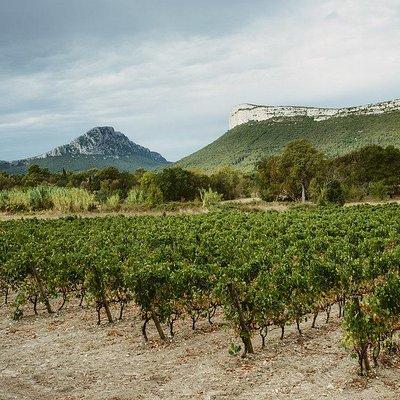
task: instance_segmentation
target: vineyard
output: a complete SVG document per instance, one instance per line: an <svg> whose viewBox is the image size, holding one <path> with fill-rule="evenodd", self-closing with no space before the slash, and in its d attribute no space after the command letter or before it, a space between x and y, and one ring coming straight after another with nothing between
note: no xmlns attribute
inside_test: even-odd
<svg viewBox="0 0 400 400"><path fill-rule="evenodd" d="M13 320L20 320L31 314L58 312L73 302L93 311L93 324L112 323L125 317L125 311L133 305L140 315L143 340L148 341L148 324L155 326L161 342L175 336L177 322L187 321L194 331L201 319L212 325L216 314L221 314L240 340L240 347L234 337L228 352L233 355L242 352L243 357L257 351L253 343L254 335L260 335L262 346L268 346L268 332L277 326L284 341L286 326L294 324L300 336L306 323L315 328L318 316L323 314L326 322L330 320L332 307L337 307L344 327L343 345L358 359L360 374L366 373L378 365L382 356L391 357L397 350L397 332L400 327L400 208L396 205L295 209L285 212L220 212L187 216L79 218L69 217L56 220L21 220L0 222L0 283L3 300Z"/></svg>

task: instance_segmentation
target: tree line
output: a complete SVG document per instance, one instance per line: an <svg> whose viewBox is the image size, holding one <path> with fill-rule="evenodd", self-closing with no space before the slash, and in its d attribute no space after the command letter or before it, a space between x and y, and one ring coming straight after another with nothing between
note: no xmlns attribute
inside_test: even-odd
<svg viewBox="0 0 400 400"><path fill-rule="evenodd" d="M10 175L0 172L0 208L5 209L7 198L6 192L18 190L26 191L32 188L44 186L79 189L93 194L96 202L117 206L124 202L134 204L144 204L151 207L161 203L199 201L203 191L210 190L220 195L222 199L227 200L245 197L258 196L267 201L310 201L320 204L334 203L342 204L346 201L358 201L366 198L385 199L400 195L400 150L392 146L384 148L376 145L372 145L335 158L327 158L305 140L297 140L287 144L281 154L263 159L258 163L254 172L246 173L227 166L209 173L199 170L185 169L175 166L156 171L139 170L132 172L124 172L112 167L90 171L53 173L36 165L31 165L25 175ZM42 208L47 208L45 200ZM37 192L29 194L36 197Z"/></svg>
<svg viewBox="0 0 400 400"><path fill-rule="evenodd" d="M32 164L25 175L11 175L4 173L0 173L0 191L23 190L41 186L50 186L66 188L79 188L95 194L97 201L104 202L114 195L123 200L130 196L152 205L163 203L181 201L192 201L201 197L200 191L208 188L218 193L226 200L251 196L255 186L253 177L249 175L230 167L222 167L213 173L209 174L196 170L189 170L178 167L172 167L156 171L139 170L132 172L123 172L114 167L109 167L99 170L91 170L80 172L68 172L64 170L60 173L52 173L48 170Z"/></svg>
<svg viewBox="0 0 400 400"><path fill-rule="evenodd" d="M334 158L327 158L307 141L301 139L288 143L281 154L264 159L258 164L258 184L261 197L268 201L279 199L286 200L310 200L316 203L335 203L342 204L347 200L357 201L370 197L384 200L400 195L400 149L390 146L385 148L375 145L370 145L345 155Z"/></svg>

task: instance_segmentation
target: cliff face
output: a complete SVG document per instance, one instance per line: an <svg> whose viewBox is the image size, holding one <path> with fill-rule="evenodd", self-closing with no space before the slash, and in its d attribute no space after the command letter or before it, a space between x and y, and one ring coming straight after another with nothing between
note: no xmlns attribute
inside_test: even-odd
<svg viewBox="0 0 400 400"><path fill-rule="evenodd" d="M400 99L390 101L346 108L323 108L315 107L293 106L263 106L244 103L236 107L231 111L229 119L229 128L231 129L239 125L252 121L264 121L269 119L280 120L287 117L311 117L316 121L322 121L330 118L345 117L351 115L364 115L379 114L390 111L400 110Z"/></svg>

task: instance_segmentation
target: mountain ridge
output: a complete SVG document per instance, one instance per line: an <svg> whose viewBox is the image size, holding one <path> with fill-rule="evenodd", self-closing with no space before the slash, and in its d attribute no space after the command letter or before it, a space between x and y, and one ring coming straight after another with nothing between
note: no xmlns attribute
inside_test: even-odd
<svg viewBox="0 0 400 400"><path fill-rule="evenodd" d="M114 166L123 170L131 170L140 168L151 169L170 164L162 155L149 149L135 143L122 133L109 126L95 127L66 144L56 147L49 151L37 156L9 162L5 161L0 161L0 171L12 173L24 173L30 165L35 164L55 172L65 169L76 171L95 168L103 168L107 166Z"/></svg>
<svg viewBox="0 0 400 400"><path fill-rule="evenodd" d="M288 142L296 139L303 138L309 141L327 156L338 156L371 144L386 146L391 145L400 148L400 98L391 101L347 108L330 109L295 106L265 106L249 105L252 110L241 110L242 105L234 108L229 117L231 128L213 142L177 162L179 166L186 168L198 168L206 170L213 170L222 165L230 165L249 172L253 170L257 163L263 158L280 153ZM314 114L314 110L330 110L331 115ZM231 116L236 115L238 111L244 113L235 120ZM255 110L264 112L255 115ZM349 110L340 114L338 110Z"/></svg>
<svg viewBox="0 0 400 400"><path fill-rule="evenodd" d="M400 98L392 100L358 106L336 108L305 106L271 106L259 105L248 103L244 103L234 107L230 113L229 120L229 130L239 125L252 121L263 121L274 118L299 117L311 117L316 121L322 121L331 118L340 118L352 115L373 115L393 111L400 111Z"/></svg>

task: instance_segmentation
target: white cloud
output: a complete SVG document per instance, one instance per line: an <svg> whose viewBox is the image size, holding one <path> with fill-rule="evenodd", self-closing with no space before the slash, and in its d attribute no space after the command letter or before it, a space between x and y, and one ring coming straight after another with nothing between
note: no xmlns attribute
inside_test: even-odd
<svg viewBox="0 0 400 400"><path fill-rule="evenodd" d="M381 100L400 96L400 76L397 71L400 63L399 1L332 1L298 1L295 7L288 7L272 17L262 16L232 33L215 37L201 35L144 41L139 45L128 38L111 46L90 48L83 43L67 48L58 58L54 56L45 70L21 76L10 76L0 86L0 107L4 110L0 124L0 136L9 129L17 133L31 128L45 133L59 129L66 134L61 140L71 140L71 127L84 130L100 124L112 125L124 132L137 142L160 152L168 158L175 160L208 143L223 133L227 126L229 109L238 103L332 105L347 105ZM42 151L48 150L49 143L43 143Z"/></svg>

